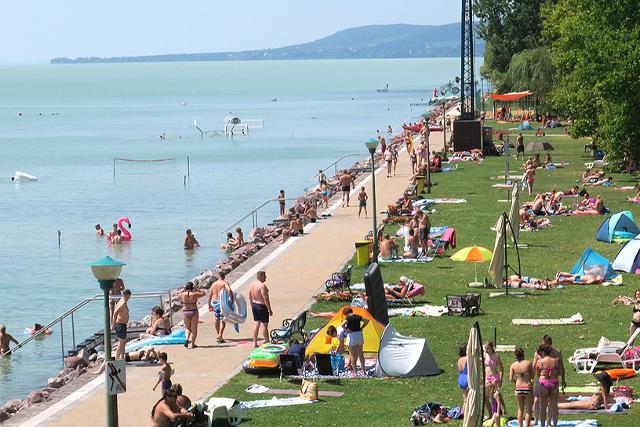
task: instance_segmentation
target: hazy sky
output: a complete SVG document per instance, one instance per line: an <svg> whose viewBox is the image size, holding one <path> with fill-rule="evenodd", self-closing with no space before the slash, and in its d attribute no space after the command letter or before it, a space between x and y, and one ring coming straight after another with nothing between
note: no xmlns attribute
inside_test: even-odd
<svg viewBox="0 0 640 427"><path fill-rule="evenodd" d="M399 23L424 24L442 24L460 21L460 2L441 0L406 0L396 1L374 0L322 0L318 1L296 0L238 0L226 2L213 0L113 0L106 1L76 0L45 1L40 0L4 1L0 18L0 63L20 63L47 62L51 57L106 56L209 52L276 47L309 41L328 35L338 30L361 25Z"/></svg>

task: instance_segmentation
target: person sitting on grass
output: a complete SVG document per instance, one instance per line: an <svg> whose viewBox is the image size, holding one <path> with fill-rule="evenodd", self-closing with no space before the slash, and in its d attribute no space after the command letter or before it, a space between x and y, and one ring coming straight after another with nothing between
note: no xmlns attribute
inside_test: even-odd
<svg viewBox="0 0 640 427"><path fill-rule="evenodd" d="M605 174L604 172L600 171L592 171L588 169L583 173L582 179L582 183L586 185L586 184L596 182L604 178Z"/></svg>
<svg viewBox="0 0 640 427"><path fill-rule="evenodd" d="M581 400L569 402L558 403L558 409L577 410L599 410L601 409L608 410L608 400L610 400L610 390L613 384L613 381L607 372L599 371L593 375L599 381L600 385L597 391L593 394L589 400Z"/></svg>
<svg viewBox="0 0 640 427"><path fill-rule="evenodd" d="M419 247L420 243L418 238L415 235L415 231L412 227L409 230L409 237L406 241L406 245L408 246L408 250L403 255L404 258L417 258L420 252Z"/></svg>
<svg viewBox="0 0 640 427"><path fill-rule="evenodd" d="M385 234L383 239L380 245L380 256L386 260L393 259L398 257L398 244L393 240L391 238L389 234Z"/></svg>

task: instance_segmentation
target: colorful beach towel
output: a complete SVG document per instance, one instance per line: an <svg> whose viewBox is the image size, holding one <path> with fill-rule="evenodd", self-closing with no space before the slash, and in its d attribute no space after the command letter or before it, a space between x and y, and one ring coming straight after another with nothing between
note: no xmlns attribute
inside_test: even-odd
<svg viewBox="0 0 640 427"><path fill-rule="evenodd" d="M530 325L534 326L543 325L579 325L585 323L583 317L578 313L568 318L552 319L513 319L511 324L518 325Z"/></svg>
<svg viewBox="0 0 640 427"><path fill-rule="evenodd" d="M433 257L424 257L420 258L404 258L390 259L386 259L380 258L379 261L381 263L424 263L433 261Z"/></svg>
<svg viewBox="0 0 640 427"><path fill-rule="evenodd" d="M443 306L435 306L426 304L418 307L400 308L389 309L387 314L391 317L395 316L412 317L439 317L447 313L447 307Z"/></svg>

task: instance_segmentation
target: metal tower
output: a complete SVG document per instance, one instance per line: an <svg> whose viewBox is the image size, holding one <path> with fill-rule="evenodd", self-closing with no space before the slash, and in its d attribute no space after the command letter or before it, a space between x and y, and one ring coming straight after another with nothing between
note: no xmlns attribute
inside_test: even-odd
<svg viewBox="0 0 640 427"><path fill-rule="evenodd" d="M460 84L461 120L471 120L475 119L475 90L474 67L474 42L473 19L473 7L472 9L473 0L462 0L461 39L461 80Z"/></svg>

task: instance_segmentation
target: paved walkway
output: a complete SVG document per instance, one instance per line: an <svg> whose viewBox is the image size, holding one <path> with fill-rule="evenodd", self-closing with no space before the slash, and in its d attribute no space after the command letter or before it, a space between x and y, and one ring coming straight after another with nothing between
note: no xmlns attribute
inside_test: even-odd
<svg viewBox="0 0 640 427"><path fill-rule="evenodd" d="M246 294L246 285L254 279L256 270L264 269L267 273L267 280L274 312L271 327L279 325L283 319L292 317L309 305L312 295L317 292L324 282L342 263L353 255L355 241L360 240L371 228L371 219L358 218L356 193L359 187L352 194L351 208L342 208L337 204L331 218L308 226L304 236L291 238L277 250L232 284L234 289L240 289ZM251 340L252 321L242 324L238 335L230 327L225 334L228 338L227 343L220 345L215 342L216 337L210 313L203 306L201 313L197 349L186 349L182 346L168 346L164 348L175 371L173 382L182 384L186 395L197 398L207 395L225 382L238 371L242 362L252 349L252 345L239 344L239 340ZM103 426L105 422L105 398L101 378L97 378L24 425L78 426ZM139 426L148 424L151 408L161 396L159 389L153 393L152 388L156 380L157 367L127 367L127 392L119 397L119 417L121 426ZM407 186L410 173L410 166L406 152L399 155L398 174L392 178L386 178L386 168L379 168L376 184L377 188L378 211L385 211L388 203L394 202ZM371 196L370 179L362 181ZM371 214L371 197L368 205Z"/></svg>

